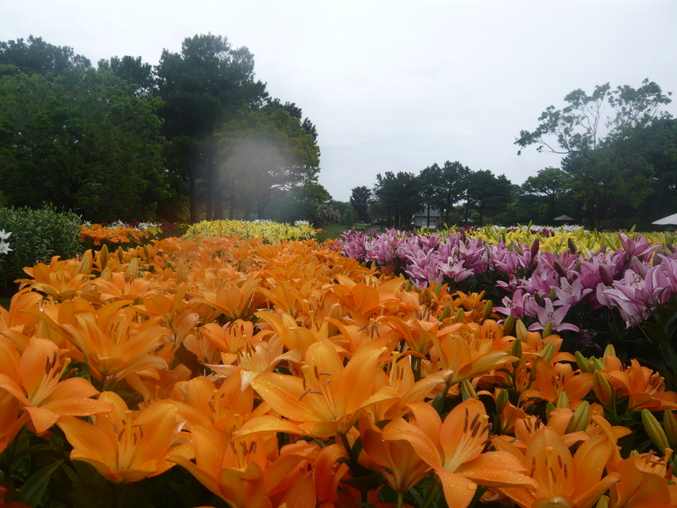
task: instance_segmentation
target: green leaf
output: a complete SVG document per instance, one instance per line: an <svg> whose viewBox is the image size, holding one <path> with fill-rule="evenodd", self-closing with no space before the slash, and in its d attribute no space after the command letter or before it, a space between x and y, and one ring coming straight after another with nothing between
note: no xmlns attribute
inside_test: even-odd
<svg viewBox="0 0 677 508"><path fill-rule="evenodd" d="M33 507L39 503L48 485L52 473L61 465L63 461L59 460L50 465L44 467L33 474L26 482L21 489L16 499L16 501L22 502Z"/></svg>

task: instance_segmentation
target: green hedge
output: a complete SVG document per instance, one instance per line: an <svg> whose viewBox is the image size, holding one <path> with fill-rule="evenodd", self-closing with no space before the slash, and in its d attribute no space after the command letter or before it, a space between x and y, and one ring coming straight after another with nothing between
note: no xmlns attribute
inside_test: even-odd
<svg viewBox="0 0 677 508"><path fill-rule="evenodd" d="M12 250L6 254L0 254L0 286L5 288L12 287L12 283L17 279L26 277L23 267L32 266L38 262L49 262L54 255L60 255L62 259L68 259L82 253L82 247L78 240L81 218L72 212L63 213L57 212L53 206L47 205L41 209L37 210L26 208L0 208L0 230L13 233L7 240Z"/></svg>

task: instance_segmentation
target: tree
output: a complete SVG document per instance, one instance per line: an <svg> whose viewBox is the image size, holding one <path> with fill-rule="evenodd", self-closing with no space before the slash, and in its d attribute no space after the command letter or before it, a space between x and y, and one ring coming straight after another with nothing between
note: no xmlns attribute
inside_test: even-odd
<svg viewBox="0 0 677 508"><path fill-rule="evenodd" d="M568 105L561 111L550 105L539 118L539 126L532 132L523 130L514 143L524 148L535 143L538 151L544 151L565 155L561 169L568 174L573 197L580 203L588 226L601 229L613 215L619 204L636 208L650 192L650 179L654 168L643 157L652 150L651 146L637 147L631 152L624 149L628 142L657 120L667 120L671 116L660 108L671 102L669 94L665 95L656 83L644 80L641 87L619 86L613 91L608 84L596 86L592 94L588 95L582 90L576 90L567 95L564 100ZM612 115L604 116L604 110L612 110Z"/></svg>
<svg viewBox="0 0 677 508"><path fill-rule="evenodd" d="M317 175L319 171L319 149L313 136L306 131L298 118L290 116L286 109L280 108L268 113L264 110L254 110L244 107L232 121L225 123L216 135L218 151L217 156L220 161L218 177L214 181L215 209L222 210L222 200L227 196L230 203L229 217L233 215L236 202L241 202L246 219L254 208L261 218L267 203L276 192L290 192L304 187L310 192L317 183Z"/></svg>
<svg viewBox="0 0 677 508"><path fill-rule="evenodd" d="M6 75L0 78L0 182L10 205L38 208L48 201L61 209L74 211L88 220L97 221L114 219L131 220L147 220L153 218L158 203L167 197L161 152L163 142L159 134L161 122L155 114L158 104L158 99L136 97L132 88L107 71L101 73L91 69L66 71L63 75L46 77L39 74Z"/></svg>
<svg viewBox="0 0 677 508"><path fill-rule="evenodd" d="M481 170L470 172L467 181L465 212L465 219L466 225L468 220L468 212L473 207L479 214L479 226L483 224L485 213L495 214L505 211L512 198L512 185L508 179L503 175L497 177L489 170Z"/></svg>
<svg viewBox="0 0 677 508"><path fill-rule="evenodd" d="M374 195L376 199L375 208L386 221L386 226L409 227L413 214L422 208L422 201L419 190L419 181L414 174L406 172L398 172L396 176L393 172L386 172L383 176L378 174L374 191Z"/></svg>
<svg viewBox="0 0 677 508"><path fill-rule="evenodd" d="M75 69L87 69L91 67L91 62L83 56L75 54L73 49L67 46L60 47L44 42L41 37L36 38L30 35L27 42L21 38L0 43L0 75L21 73L29 75L35 74L48 75L46 74L60 75L67 71Z"/></svg>
<svg viewBox="0 0 677 508"><path fill-rule="evenodd" d="M165 103L158 113L164 120L163 133L174 145L172 162L178 164L171 168L189 188L191 221L196 222L198 213L198 183L204 183L208 218L211 218L218 178L217 169L215 130L234 117L243 106L260 107L267 96L265 83L254 79L254 56L244 47L233 50L226 37L207 34L184 39L180 53L174 53L164 50L156 70L158 81L158 93Z"/></svg>
<svg viewBox="0 0 677 508"><path fill-rule="evenodd" d="M567 174L558 168L548 167L539 170L536 176L528 177L522 186L523 190L528 193L544 197L548 203L548 214L547 219L549 222L553 220L556 214L556 208L557 198L563 196L567 193L569 186Z"/></svg>
<svg viewBox="0 0 677 508"><path fill-rule="evenodd" d="M109 71L126 82L126 83L135 87L137 96L144 97L150 95L156 91L157 84L155 74L152 65L147 63L143 63L141 57L125 56L121 58L114 56L109 60L101 59L98 63L98 67L99 71Z"/></svg>
<svg viewBox="0 0 677 508"><path fill-rule="evenodd" d="M350 203L355 210L358 216L360 222L367 223L369 222L369 203L371 196L371 190L365 186L359 186L352 189L351 192Z"/></svg>

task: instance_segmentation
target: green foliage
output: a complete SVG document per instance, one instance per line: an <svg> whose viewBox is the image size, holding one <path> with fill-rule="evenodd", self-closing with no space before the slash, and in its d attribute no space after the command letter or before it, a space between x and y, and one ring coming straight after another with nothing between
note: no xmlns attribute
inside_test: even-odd
<svg viewBox="0 0 677 508"><path fill-rule="evenodd" d="M24 267L31 267L38 262L49 262L53 256L57 255L64 259L72 258L82 252L82 248L78 240L80 229L80 218L75 214L70 212L64 213L57 212L53 206L48 205L36 210L25 208L0 208L0 229L12 233L8 240L12 251L6 254L0 254L0 285L7 286L17 279L25 276Z"/></svg>
<svg viewBox="0 0 677 508"><path fill-rule="evenodd" d="M350 200L350 203L357 214L360 222L366 223L369 222L369 204L371 196L371 190L365 186L359 186L352 189Z"/></svg>

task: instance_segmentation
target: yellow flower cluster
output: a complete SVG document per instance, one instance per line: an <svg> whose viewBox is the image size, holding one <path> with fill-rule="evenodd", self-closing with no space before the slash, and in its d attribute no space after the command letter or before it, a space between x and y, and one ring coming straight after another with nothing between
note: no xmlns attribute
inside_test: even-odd
<svg viewBox="0 0 677 508"><path fill-rule="evenodd" d="M242 239L257 238L262 238L270 243L277 244L286 240L306 240L315 237L315 231L311 225L303 223L295 226L285 223L278 223L270 221L215 220L217 221L205 221L192 225L183 237L190 240L199 237L209 238L218 237L237 237Z"/></svg>
<svg viewBox="0 0 677 508"><path fill-rule="evenodd" d="M446 286L418 289L403 279L387 277L311 240L272 245L260 239L202 238L198 241L171 238L133 249L88 251L80 258L35 265L8 310L0 309L0 449L4 451L24 426L41 435L57 424L72 446L71 459L87 462L112 483L136 482L179 465L232 507L308 507L411 506L423 500L463 508L480 498L520 507L565 506L592 507L601 499L604 507L669 506L677 499L671 461L672 448L677 444L677 394L665 390L662 377L635 362L624 366L609 348L600 359L561 352L561 337L527 331L522 322L499 324L482 294L448 294ZM634 442L653 441L650 454L619 453L618 440L631 433L621 422L641 433ZM653 414L664 410L662 424Z"/></svg>
<svg viewBox="0 0 677 508"><path fill-rule="evenodd" d="M490 243L496 243L503 242L507 244L520 243L532 243L537 239L540 244L540 249L556 253L566 250L572 241L578 252L597 252L605 246L612 251L622 246L618 232L585 231L582 227L577 229L563 228L552 229L528 226L512 227L508 228L492 226L485 226L481 228L464 230L467 236L473 238L480 238ZM677 244L677 232L647 232L637 233L631 230L624 233L631 238L641 235L646 241L664 246ZM461 230L458 228L450 228L439 233L444 234L448 233L456 234Z"/></svg>

